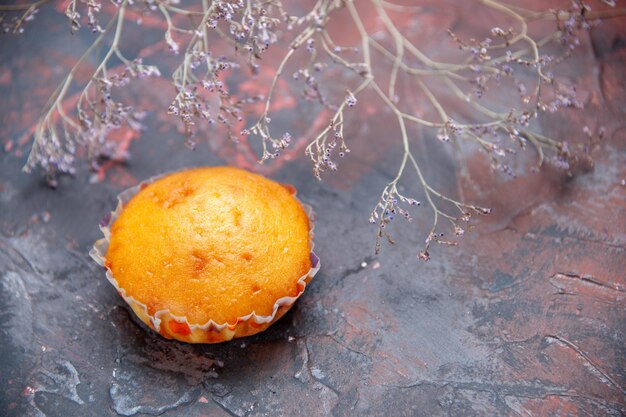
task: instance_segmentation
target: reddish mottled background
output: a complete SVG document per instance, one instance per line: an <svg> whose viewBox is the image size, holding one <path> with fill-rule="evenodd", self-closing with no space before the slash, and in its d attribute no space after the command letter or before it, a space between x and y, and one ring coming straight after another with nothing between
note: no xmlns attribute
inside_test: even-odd
<svg viewBox="0 0 626 417"><path fill-rule="evenodd" d="M22 37L0 37L0 206L0 415L162 415L166 416L261 415L604 415L626 414L626 139L626 35L624 18L608 20L584 37L578 53L558 69L562 79L576 83L586 110L569 110L537 120L536 129L551 137L575 141L582 137L583 127L606 130L605 138L593 153L594 167L571 178L548 167L535 174L526 172L514 179L491 173L484 155L467 148L462 158L437 141L431 131L412 129L412 146L428 178L442 190L494 208L494 214L485 218L454 248L436 247L428 264L414 258L430 222L428 210L416 214L413 225L395 230L399 243L376 258L372 254L375 232L368 224L369 213L385 184L393 178L402 152L395 123L380 104L365 94L350 114L346 132L352 151L336 173L320 184L313 177L302 151L307 139L329 116L311 104L298 104L299 84L281 80L272 113L276 128L294 132L294 147L280 160L262 167L256 164L258 144L252 140L235 145L217 131L201 130L196 151L187 150L175 121L164 113L174 94L168 79L145 80L117 94L148 111L146 132L140 135L121 129L114 136L133 157L127 164L108 162L93 176L82 167L77 178L63 178L57 191L47 188L40 176L21 173L35 121L49 95L93 37L87 30L70 38L65 21L58 11L44 9ZM114 207L117 192L155 174L188 166L230 164L255 170L298 187L299 195L317 211L316 246L323 268L294 309L269 330L257 336L220 345L194 346L163 340L140 326L86 252L99 234L98 219ZM392 14L427 52L442 59L458 53L445 32L446 28L470 34L493 25L494 16L477 8L473 2L425 1L419 14ZM144 18L140 27L129 14L125 53L160 60L164 69L175 64L162 41L163 24L158 18ZM273 75L270 64L254 79L244 71L231 76L239 92L265 93ZM427 100L404 79L401 86L419 113L432 116ZM329 69L329 91L344 95L343 86L356 81ZM342 31L341 14L332 27L347 45L359 42L352 32ZM83 83L97 63L94 56L77 75ZM497 106L511 98L506 93L485 98ZM366 24L373 30L381 24L364 8ZM270 49L264 61L275 62L280 50ZM545 1L526 1L524 6L546 8ZM530 27L542 34L552 27L545 23ZM65 104L71 106L78 89L73 90Z"/></svg>

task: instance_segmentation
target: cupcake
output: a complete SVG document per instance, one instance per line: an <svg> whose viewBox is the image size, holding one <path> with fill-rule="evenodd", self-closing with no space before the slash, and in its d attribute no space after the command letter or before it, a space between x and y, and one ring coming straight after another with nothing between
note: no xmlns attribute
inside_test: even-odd
<svg viewBox="0 0 626 417"><path fill-rule="evenodd" d="M181 171L147 181L120 194L118 208L100 225L105 237L94 244L91 257L106 268L106 276L141 320L164 337L191 343L215 343L251 335L264 330L286 313L304 291L306 285L319 269L319 260L313 252L311 209L301 204L295 196L295 189L243 170L226 167L207 167Z"/></svg>

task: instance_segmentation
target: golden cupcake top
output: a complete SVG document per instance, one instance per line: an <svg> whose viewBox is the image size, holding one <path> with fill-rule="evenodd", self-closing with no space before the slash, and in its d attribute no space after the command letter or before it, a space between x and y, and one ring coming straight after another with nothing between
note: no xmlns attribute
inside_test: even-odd
<svg viewBox="0 0 626 417"><path fill-rule="evenodd" d="M166 309L173 315L186 317L189 324L203 324L211 320L218 324L235 324L239 318L254 312L258 315L270 315L277 300L282 297L299 295L298 280L311 270L309 220L302 206L288 188L261 176L225 166L192 169L168 175L142 188L124 207L112 226L105 264L126 295L145 305L150 315Z"/></svg>

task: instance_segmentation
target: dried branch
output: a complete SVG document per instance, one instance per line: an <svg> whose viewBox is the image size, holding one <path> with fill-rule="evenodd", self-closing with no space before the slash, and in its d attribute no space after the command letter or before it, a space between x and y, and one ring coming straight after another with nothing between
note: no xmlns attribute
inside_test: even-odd
<svg viewBox="0 0 626 417"><path fill-rule="evenodd" d="M390 226L395 218L413 219L413 210L421 205L415 196L422 194L434 221L424 229L425 243L416 256L427 261L432 243L455 245L455 240L444 238L444 229L450 229L453 237L461 236L474 214L488 214L490 209L470 204L437 191L426 178L412 148L411 126L420 126L442 142L459 145L463 140L476 146L490 158L492 169L515 175L508 160L529 145L537 153L536 169L546 162L568 171L577 157L567 142L540 135L531 124L540 114L570 107L580 108L574 87L561 83L552 71L576 50L581 33L594 27L601 20L626 15L626 11L603 1L604 7L593 11L584 0L573 0L569 7L556 10L531 10L498 0L475 0L477 4L502 16L502 25L486 28L484 39L466 39L449 31L450 38L457 46L463 58L448 62L432 58L395 22L390 13L420 13L420 6L403 6L384 0L357 3L352 0L317 0L309 11L301 16L290 15L280 0L204 0L187 8L172 0L113 1L116 12L104 27L100 27L101 5L97 0L70 0L65 12L73 33L86 24L97 36L50 98L37 125L26 171L41 167L53 186L59 174L74 172L78 156L84 156L96 169L100 158L116 156L113 143L106 138L111 131L123 126L139 130L141 113L112 98L112 89L127 84L131 79L161 75L158 67L124 57L121 43L125 11L130 8L139 13L154 13L164 21L164 40L173 54L181 54L181 62L172 74L174 97L168 111L179 119L187 136L187 145L193 148L197 125L224 125L234 143L242 135L256 135L261 143L260 163L277 157L294 142L292 134L284 131L278 138L271 131L271 111L280 80L290 68L304 62L293 74L294 79L303 81L302 98L316 103L331 116L304 149L320 181L326 171L338 171L339 160L348 154L348 119L357 120L361 97L367 91L396 117L403 154L395 178L385 186L369 220L377 226L376 253L385 239L391 243ZM283 36L291 39L276 68L267 96L235 97L227 90L224 79L231 71L246 67L255 75L259 71L262 55ZM5 32L21 33L47 0L0 6L0 22ZM74 113L65 105L77 71L87 56L110 38L107 51L89 81L81 87ZM506 110L494 108L480 100L491 89L506 85L515 85L519 101ZM358 35L360 45L338 46L328 25L340 9L349 15L342 28ZM399 87L401 81L419 91L435 115L417 113ZM336 91L322 83L327 68L332 67L344 73L351 85ZM384 29L373 34L361 18L363 9L371 6ZM530 33L529 21L544 20L554 25L554 32L539 38ZM262 102L262 110L256 123L245 129L244 111L250 104ZM467 110L463 113L445 106L450 97ZM546 54L546 48L561 45L560 54ZM121 69L111 67L112 58L122 63ZM401 194L400 182L409 185Z"/></svg>

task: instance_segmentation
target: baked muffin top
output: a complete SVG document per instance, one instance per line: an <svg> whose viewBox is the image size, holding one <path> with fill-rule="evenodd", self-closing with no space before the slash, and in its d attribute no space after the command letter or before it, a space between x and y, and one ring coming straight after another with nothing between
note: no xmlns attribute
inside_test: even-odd
<svg viewBox="0 0 626 417"><path fill-rule="evenodd" d="M311 269L310 251L309 220L302 206L285 186L247 171L226 167L207 167L187 170L168 175L143 188L130 200L112 226L105 264L126 294L147 306L149 315L165 309L178 316L185 316L190 324L204 324L210 320L218 324L234 324L238 318L254 312L258 315L270 315L277 298L298 295L297 281Z"/></svg>

